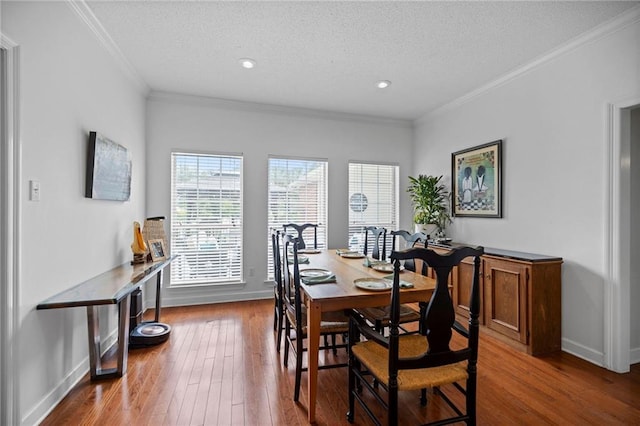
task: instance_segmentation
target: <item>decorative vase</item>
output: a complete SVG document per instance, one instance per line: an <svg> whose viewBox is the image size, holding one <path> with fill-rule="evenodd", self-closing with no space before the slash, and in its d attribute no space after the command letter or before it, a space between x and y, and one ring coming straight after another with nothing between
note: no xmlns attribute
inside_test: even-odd
<svg viewBox="0 0 640 426"><path fill-rule="evenodd" d="M416 222L415 227L415 232L422 232L424 233L431 239L435 238L438 228L437 224L417 224Z"/></svg>

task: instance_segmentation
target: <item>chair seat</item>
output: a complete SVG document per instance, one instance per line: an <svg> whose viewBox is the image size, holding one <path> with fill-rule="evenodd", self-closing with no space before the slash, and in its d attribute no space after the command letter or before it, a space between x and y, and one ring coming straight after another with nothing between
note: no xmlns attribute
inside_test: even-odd
<svg viewBox="0 0 640 426"><path fill-rule="evenodd" d="M438 367L404 370L398 370L398 390L417 390L430 387L435 387L450 383L465 381L468 377L466 362L467 361ZM368 370L382 383L388 386L389 370L388 372L389 360L388 349L373 341L357 342L352 348L353 353ZM422 356L428 349L428 342L424 335L400 335L399 344L399 359Z"/></svg>
<svg viewBox="0 0 640 426"><path fill-rule="evenodd" d="M365 318L374 323L378 323L382 326L387 326L390 320L391 305L368 308L357 309ZM406 323L420 320L420 313L409 306L404 304L400 306L400 323Z"/></svg>
<svg viewBox="0 0 640 426"><path fill-rule="evenodd" d="M337 312L324 312L322 313L320 329L321 334L346 333L348 332L348 317L342 312L335 311ZM306 307L302 306L302 331L305 336L307 335L307 322ZM286 314L291 324L295 329L296 323L295 313L287 310Z"/></svg>

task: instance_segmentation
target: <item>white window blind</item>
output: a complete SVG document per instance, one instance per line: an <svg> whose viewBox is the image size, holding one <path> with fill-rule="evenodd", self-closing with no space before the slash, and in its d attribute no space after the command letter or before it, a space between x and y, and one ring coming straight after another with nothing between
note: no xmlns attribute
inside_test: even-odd
<svg viewBox="0 0 640 426"><path fill-rule="evenodd" d="M318 248L326 248L327 218L327 172L328 164L326 160L314 160L283 158L273 158L269 159L268 193L268 227L267 231L268 249L268 278L273 280L273 263L271 247L270 229L275 228L282 230L284 224L292 223L299 224L311 223L318 224ZM308 246L313 244L313 232L312 228L307 228L303 237Z"/></svg>
<svg viewBox="0 0 640 426"><path fill-rule="evenodd" d="M180 255L171 265L171 286L197 285L236 282L241 281L243 272L242 219L243 198L242 185L242 157L229 155L211 155L184 153L172 153L171 206L171 254Z"/></svg>
<svg viewBox="0 0 640 426"><path fill-rule="evenodd" d="M399 167L394 165L349 162L349 249L363 251L365 238L364 228L368 226L385 227L388 233L393 230L397 230L399 201L398 192L398 181ZM387 235L387 254L390 254L391 238Z"/></svg>

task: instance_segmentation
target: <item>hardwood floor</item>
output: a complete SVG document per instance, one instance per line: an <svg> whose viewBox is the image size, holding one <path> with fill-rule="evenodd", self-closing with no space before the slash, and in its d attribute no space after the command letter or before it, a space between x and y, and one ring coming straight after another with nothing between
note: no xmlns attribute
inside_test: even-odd
<svg viewBox="0 0 640 426"><path fill-rule="evenodd" d="M306 425L306 373L303 373L301 398L299 404L293 403L294 359L286 369L282 364L282 353L276 352L272 327L272 300L244 302L163 309L161 320L173 327L169 341L154 347L130 350L127 375L120 379L90 382L88 374L44 420L43 425L91 424L113 425ZM481 333L477 405L479 425L625 425L640 424L640 364L633 365L631 373L616 374L565 353L536 358L520 353ZM347 398L347 369L332 369L320 371L318 385L317 423L323 425L346 424ZM401 393L401 424L415 424L434 419L450 409L431 393L427 407L420 407L417 393ZM359 425L372 424L357 405L355 423ZM320 354L320 362L332 362L333 356ZM340 352L337 358L346 359L346 353ZM149 312L144 316L151 318L153 313Z"/></svg>

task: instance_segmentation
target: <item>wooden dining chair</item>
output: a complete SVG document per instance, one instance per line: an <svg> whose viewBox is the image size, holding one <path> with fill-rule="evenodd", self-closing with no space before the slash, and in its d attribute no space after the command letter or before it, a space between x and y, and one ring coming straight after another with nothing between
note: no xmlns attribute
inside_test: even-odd
<svg viewBox="0 0 640 426"><path fill-rule="evenodd" d="M363 308L358 311L372 324L377 331L382 332L389 325L391 310L391 305L386 306ZM396 236L402 237L405 240L408 247L412 247L419 242L424 242L425 248L427 244L427 235L421 232L411 234L407 231L403 230L389 232L392 238L392 254L396 249ZM400 308L400 324L406 324L415 322L420 319L420 313L409 304L402 304ZM404 260L404 268L412 272L416 271L415 261L411 259ZM422 271L422 275L427 275L427 266L423 261ZM402 327L403 332L408 328Z"/></svg>
<svg viewBox="0 0 640 426"><path fill-rule="evenodd" d="M398 230L396 231L391 231L390 233L392 240L392 252L396 251L396 237L399 237L403 239L405 243L405 248L414 247L418 243L422 243L426 249L428 245L428 236L423 232L417 232L412 234L405 230ZM409 271L416 272L416 264L414 259L406 259L403 266ZM427 275L427 265L423 261L421 275Z"/></svg>
<svg viewBox="0 0 640 426"><path fill-rule="evenodd" d="M318 249L318 241L317 236L318 224L306 223L301 225L293 223L289 223L282 226L285 234L287 232L288 228L292 228L296 230L298 239L298 249L301 250L308 248L304 240L303 235L306 229L311 228L313 231L313 249Z"/></svg>
<svg viewBox="0 0 640 426"><path fill-rule="evenodd" d="M364 228L365 231L364 254L368 256L369 237L369 233L373 234L372 242L372 246L371 257L378 260L386 260L386 243L387 229L383 227L369 226ZM382 249L379 249L381 245Z"/></svg>
<svg viewBox="0 0 640 426"><path fill-rule="evenodd" d="M417 247L391 253L391 259L394 265L394 276L391 294L391 316L389 337L385 337L367 324L366 320L356 311L352 311L350 318L349 345L349 410L346 417L351 424L354 420L355 400L362 406L375 424L381 424L367 403L377 401L387 412L387 424L398 425L398 391L422 390L421 401L426 405L426 388L432 388L434 395L439 395L456 413L452 417L428 423L432 425L459 422L476 423L476 396L480 298L479 278L480 258L484 251L482 247L458 247L443 256L429 249ZM408 259L419 259L428 263L436 272L436 287L430 299L422 302L429 304L420 317L422 326L418 334L399 334L400 302L400 262ZM470 288L470 318L467 328L457 322L448 284L450 273L463 259L474 256L474 268L472 284ZM453 402L459 399L447 395L452 390L461 392L465 401L464 410ZM452 336L454 332L459 334L464 343L456 342L455 349L451 348ZM360 394L364 389L375 394L376 398L365 398Z"/></svg>
<svg viewBox="0 0 640 426"><path fill-rule="evenodd" d="M290 235L283 235L283 262L283 285L284 289L283 296L285 315L285 338L284 367L288 366L289 347L291 347L296 357L296 366L294 396L294 401L298 402L300 390L301 373L308 370L303 365L303 355L307 348L304 342L307 337L307 322L306 307L303 303L298 258L299 239ZM348 331L348 318L343 311L338 312L323 312L321 317L320 336L332 336L332 343L328 345L328 339L324 339L325 344L320 346L319 350L334 350L347 347L346 342L336 343L336 335L346 335ZM347 363L327 363L317 368L321 369L347 367Z"/></svg>
<svg viewBox="0 0 640 426"><path fill-rule="evenodd" d="M282 335L284 328L283 284L282 269L282 263L280 247L281 234L280 230L273 228L271 231L273 265L274 285L274 329L277 333L277 350L279 353L281 347Z"/></svg>

